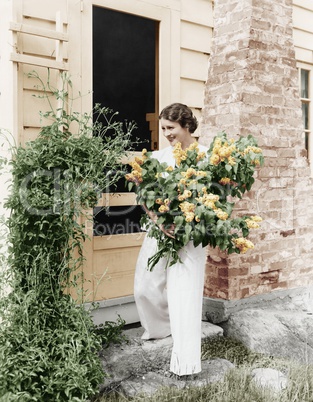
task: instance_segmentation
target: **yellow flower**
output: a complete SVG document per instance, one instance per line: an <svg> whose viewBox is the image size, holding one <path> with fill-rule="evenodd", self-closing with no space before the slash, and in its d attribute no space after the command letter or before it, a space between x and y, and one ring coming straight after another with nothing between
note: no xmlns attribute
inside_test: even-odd
<svg viewBox="0 0 313 402"><path fill-rule="evenodd" d="M184 185L188 184L187 183L187 180L185 179L180 179L179 184Z"/></svg>
<svg viewBox="0 0 313 402"><path fill-rule="evenodd" d="M165 205L161 205L158 210L159 212L164 213L169 211L169 207Z"/></svg>
<svg viewBox="0 0 313 402"><path fill-rule="evenodd" d="M228 214L220 209L221 208L217 208L215 211L215 213L220 220L226 220L228 218Z"/></svg>
<svg viewBox="0 0 313 402"><path fill-rule="evenodd" d="M220 138L216 138L214 142L214 147L219 148L222 144L221 139Z"/></svg>
<svg viewBox="0 0 313 402"><path fill-rule="evenodd" d="M200 171L196 172L197 177L198 176L201 176L206 177L207 176L207 172L203 171Z"/></svg>
<svg viewBox="0 0 313 402"><path fill-rule="evenodd" d="M125 175L126 180L133 182L138 185L138 184L143 182L143 180L141 176L141 173L137 171L132 171L132 172Z"/></svg>
<svg viewBox="0 0 313 402"><path fill-rule="evenodd" d="M135 159L135 163L136 162L140 165L142 165L144 161L143 158L137 157L136 155Z"/></svg>
<svg viewBox="0 0 313 402"><path fill-rule="evenodd" d="M245 221L249 229L256 229L260 228L260 225L255 221L251 219L246 219Z"/></svg>
<svg viewBox="0 0 313 402"><path fill-rule="evenodd" d="M195 218L196 222L200 222L200 220L199 216L196 216Z"/></svg>
<svg viewBox="0 0 313 402"><path fill-rule="evenodd" d="M186 151L190 150L190 151L194 150L198 150L198 144L197 142L193 142L186 150Z"/></svg>
<svg viewBox="0 0 313 402"><path fill-rule="evenodd" d="M247 224L248 228L252 229L256 229L260 228L260 225L258 223L262 221L262 218L259 216L255 215L250 217L245 220Z"/></svg>
<svg viewBox="0 0 313 402"><path fill-rule="evenodd" d="M190 178L194 175L196 175L197 171L193 168L188 168L186 172L186 176L184 177Z"/></svg>
<svg viewBox="0 0 313 402"><path fill-rule="evenodd" d="M233 156L229 156L228 159L228 163L229 165L234 166L236 164L236 160Z"/></svg>
<svg viewBox="0 0 313 402"><path fill-rule="evenodd" d="M195 216L196 215L192 212L189 212L185 213L185 218L186 222L192 222Z"/></svg>
<svg viewBox="0 0 313 402"><path fill-rule="evenodd" d="M168 166L166 169L166 171L171 172L173 171L173 167L172 166Z"/></svg>
<svg viewBox="0 0 313 402"><path fill-rule="evenodd" d="M179 206L182 211L182 212L186 213L189 212L193 212L195 210L196 206L195 204L187 202L188 201L183 201L185 202L182 202Z"/></svg>
<svg viewBox="0 0 313 402"><path fill-rule="evenodd" d="M155 202L160 205L164 204L163 203L163 200L161 198L157 198Z"/></svg>
<svg viewBox="0 0 313 402"><path fill-rule="evenodd" d="M201 203L207 207L212 209L215 210L217 209L215 205L215 201L216 203L219 199L219 196L211 193L207 194L206 193L201 197L196 198L197 201Z"/></svg>
<svg viewBox="0 0 313 402"><path fill-rule="evenodd" d="M214 165L218 165L219 161L220 163L220 158L218 154L212 154L212 155L210 159L210 163Z"/></svg>
<svg viewBox="0 0 313 402"><path fill-rule="evenodd" d="M214 202L209 200L205 200L203 203L205 206L214 210L216 209L216 206Z"/></svg>
<svg viewBox="0 0 313 402"><path fill-rule="evenodd" d="M181 147L181 143L179 142L174 146L173 155L177 166L180 166L182 160L184 160L187 158L187 154Z"/></svg>
<svg viewBox="0 0 313 402"><path fill-rule="evenodd" d="M262 153L262 150L258 147L253 146L249 146L244 150L244 154L246 154L250 152L251 150L254 153L259 154L257 153Z"/></svg>
<svg viewBox="0 0 313 402"><path fill-rule="evenodd" d="M223 185L229 184L230 182L230 178L224 177L220 180L219 179L219 183Z"/></svg>
<svg viewBox="0 0 313 402"><path fill-rule="evenodd" d="M139 166L138 162L134 161L135 162L131 162L130 165L131 166L133 170L140 172L142 171L142 169L140 165Z"/></svg>
<svg viewBox="0 0 313 402"><path fill-rule="evenodd" d="M205 199L210 200L214 202L217 202L219 200L219 196L215 194L209 193L210 194L206 194L205 197L204 195Z"/></svg>
<svg viewBox="0 0 313 402"><path fill-rule="evenodd" d="M206 154L205 152L199 152L196 161L197 159L197 162L205 158Z"/></svg>
<svg viewBox="0 0 313 402"><path fill-rule="evenodd" d="M254 248L254 244L250 241L242 237L238 238L233 239L233 243L235 244L235 248L236 246L240 251L240 253L245 253L249 250L247 249L252 249Z"/></svg>
<svg viewBox="0 0 313 402"><path fill-rule="evenodd" d="M185 199L188 198L190 198L192 196L192 192L189 190L184 190L184 191L183 195Z"/></svg>
<svg viewBox="0 0 313 402"><path fill-rule="evenodd" d="M130 173L135 177L140 178L142 177L141 172L142 171L134 170Z"/></svg>
<svg viewBox="0 0 313 402"><path fill-rule="evenodd" d="M204 187L200 190L204 193L202 194L207 194L207 189L208 188Z"/></svg>
<svg viewBox="0 0 313 402"><path fill-rule="evenodd" d="M255 164L253 165L259 166L260 165L260 161L256 159L254 160L252 160L252 164Z"/></svg>
<svg viewBox="0 0 313 402"><path fill-rule="evenodd" d="M168 198L167 197L164 201L164 202L165 205L169 205L170 203L170 199Z"/></svg>
<svg viewBox="0 0 313 402"><path fill-rule="evenodd" d="M145 155L147 153L147 149L143 148L145 149L142 149L142 155Z"/></svg>
<svg viewBox="0 0 313 402"><path fill-rule="evenodd" d="M129 173L125 175L125 179L129 181L133 181L133 175L130 173Z"/></svg>
<svg viewBox="0 0 313 402"><path fill-rule="evenodd" d="M221 158L228 158L231 154L233 150L232 151L232 147L230 147L223 145L225 146L223 146L219 149L218 153Z"/></svg>

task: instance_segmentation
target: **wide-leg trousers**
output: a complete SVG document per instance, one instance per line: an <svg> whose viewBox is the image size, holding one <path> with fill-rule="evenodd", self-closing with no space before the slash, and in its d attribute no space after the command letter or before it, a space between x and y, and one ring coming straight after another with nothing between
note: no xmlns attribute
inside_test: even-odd
<svg viewBox="0 0 313 402"><path fill-rule="evenodd" d="M200 245L196 249L190 241L180 252L181 261L166 269L166 260L162 258L150 273L147 268L147 259L157 251L156 239L146 236L139 254L136 268L134 286L134 295L141 324L145 330L142 339L154 339L168 337L171 333L173 340L173 346L170 366L170 370L177 375L186 375L201 372L201 327L204 274L206 258L206 249Z"/></svg>

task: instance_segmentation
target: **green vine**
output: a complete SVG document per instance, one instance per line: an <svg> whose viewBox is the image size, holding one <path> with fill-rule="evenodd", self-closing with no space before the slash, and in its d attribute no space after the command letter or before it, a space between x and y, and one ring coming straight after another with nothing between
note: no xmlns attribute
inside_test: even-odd
<svg viewBox="0 0 313 402"><path fill-rule="evenodd" d="M97 335L91 317L82 305L78 305L67 292L69 286L77 286L77 271L83 264L83 244L86 239L85 228L79 222L81 215L90 218L88 213L97 203L99 193L113 184L124 172L121 159L130 147L130 137L133 126L116 121L116 114L107 108L96 107L90 114L81 114L71 111L69 91L73 91L71 81L66 75L62 76L63 85L60 90L53 88L49 80L45 85L36 72L28 76L38 80L41 92L50 105L51 110L41 115L51 123L42 128L38 138L12 150L11 170L12 176L11 190L6 206L11 212L7 223L9 230L9 253L8 257L10 294L0 299L0 385L0 399L12 401L84 401L95 393L104 376L98 354L102 343ZM58 100L58 109L52 108L52 96Z"/></svg>

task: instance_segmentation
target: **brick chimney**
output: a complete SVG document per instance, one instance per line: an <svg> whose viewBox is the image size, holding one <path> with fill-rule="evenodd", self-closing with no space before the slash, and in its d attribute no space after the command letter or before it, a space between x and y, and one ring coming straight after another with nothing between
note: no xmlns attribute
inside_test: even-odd
<svg viewBox="0 0 313 402"><path fill-rule="evenodd" d="M214 299L237 300L278 290L297 288L313 285L313 187L305 149L297 71L292 33L292 0L215 0L214 5L214 32L202 119L202 140L208 145L218 132L225 131L232 137L251 133L255 136L265 155L265 164L255 175L256 181L251 191L237 205L236 214L254 213L263 217L262 229L252 232L250 238L255 244L255 248L244 255L233 254L229 256L215 250L209 250L205 288L205 296Z"/></svg>

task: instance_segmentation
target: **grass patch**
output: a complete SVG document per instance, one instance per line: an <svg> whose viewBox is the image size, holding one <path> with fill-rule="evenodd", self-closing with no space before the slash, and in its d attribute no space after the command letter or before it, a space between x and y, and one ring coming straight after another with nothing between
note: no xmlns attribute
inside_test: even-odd
<svg viewBox="0 0 313 402"><path fill-rule="evenodd" d="M218 382L201 387L191 387L187 384L185 388L181 390L173 388L161 388L157 393L150 397L146 395L138 396L134 398L127 398L122 394L117 392L99 396L93 402L123 402L127 401L140 402L168 402L172 401L179 402L287 402L313 402L313 366L305 365L301 365L295 362L264 355L250 351L243 345L239 342L233 339L224 337L217 337L204 342L202 351L203 359L210 359L221 358L229 360L236 365L235 369L229 371L225 376L223 381ZM251 370L257 367L264 367L274 368L285 373L289 379L287 388L277 395L271 389L261 388L255 385L251 377Z"/></svg>
<svg viewBox="0 0 313 402"><path fill-rule="evenodd" d="M255 367L272 368L284 371L285 372L289 362L284 359L275 358L272 356L251 351L239 341L231 338L218 336L218 337L211 338L205 341L202 346L202 359L213 359L220 358L227 359L238 367L245 366Z"/></svg>

